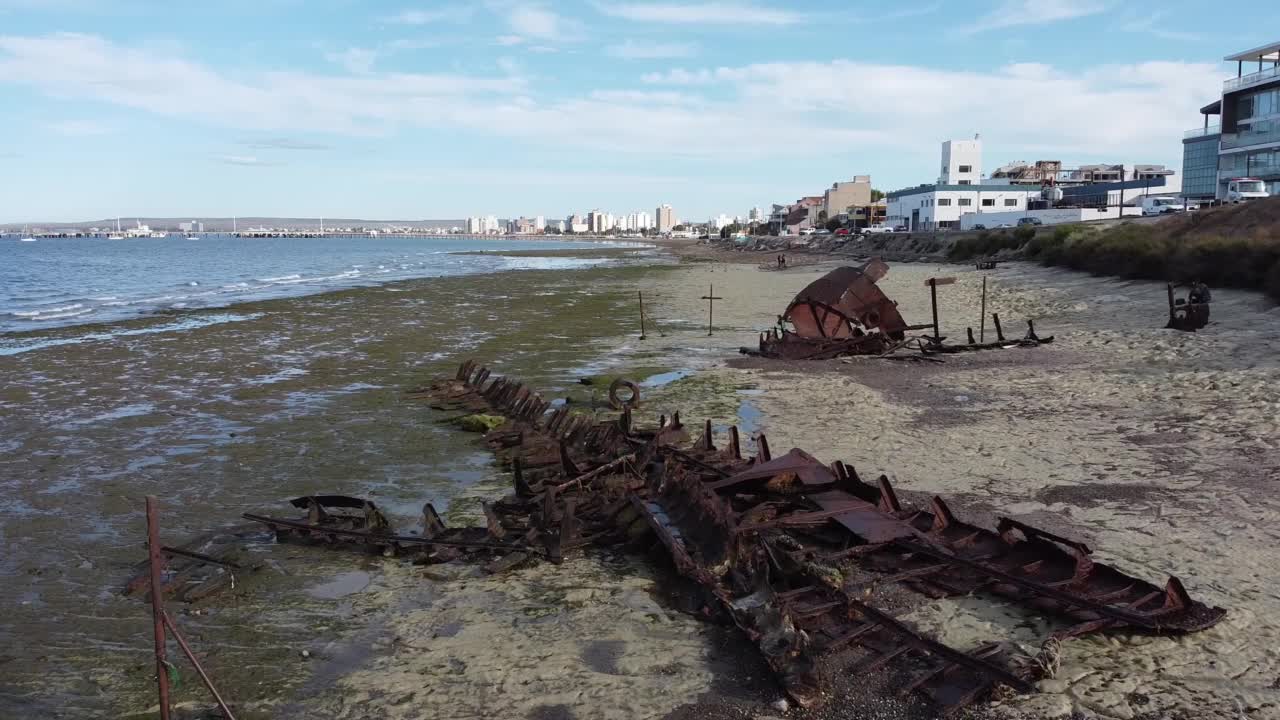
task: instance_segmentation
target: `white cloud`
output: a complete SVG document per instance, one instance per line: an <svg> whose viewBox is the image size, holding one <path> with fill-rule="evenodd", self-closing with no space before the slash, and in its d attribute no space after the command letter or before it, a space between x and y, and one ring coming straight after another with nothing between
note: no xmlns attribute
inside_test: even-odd
<svg viewBox="0 0 1280 720"><path fill-rule="evenodd" d="M607 47L605 52L614 57L625 59L667 59L692 57L697 51L697 46L690 43L642 43L629 39L620 44Z"/></svg>
<svg viewBox="0 0 1280 720"><path fill-rule="evenodd" d="M933 154L940 139L978 131L1009 157L1044 153L1041 157L1175 162L1182 130L1198 121L1198 107L1219 92L1224 73L1213 64L1166 62L1093 66L1074 73L1043 64L1019 64L981 72L845 61L761 63L730 67L681 69L646 75L642 87L575 87L558 96L539 91L509 63L507 75L409 74L374 70L365 75L330 75L302 72L268 72L230 75L178 57L84 35L57 34L38 37L0 37L0 85L19 85L61 99L104 103L200 123L221 125L268 138L320 133L370 135L410 128L462 128L499 139L514 139L527 146L703 157L740 157L742 153L828 156L886 149L907 156ZM743 107L767 107L769 112L742 112Z"/></svg>
<svg viewBox="0 0 1280 720"><path fill-rule="evenodd" d="M70 120L53 123L48 128L58 134L73 137L85 137L106 135L113 132L112 128L93 121L83 120Z"/></svg>
<svg viewBox="0 0 1280 720"><path fill-rule="evenodd" d="M672 91L603 90L598 90L589 94L592 100L608 102L640 104L695 105L705 104L703 100L698 96Z"/></svg>
<svg viewBox="0 0 1280 720"><path fill-rule="evenodd" d="M555 39L560 35L561 23L559 16L553 12L537 6L524 5L516 7L509 11L507 21L510 28L516 33L522 36L549 39Z"/></svg>
<svg viewBox="0 0 1280 720"><path fill-rule="evenodd" d="M262 159L255 156L233 155L217 155L214 159L221 163L242 166L265 167L278 166L282 163Z"/></svg>
<svg viewBox="0 0 1280 720"><path fill-rule="evenodd" d="M1167 14L1162 11L1154 11L1143 9L1136 12L1132 11L1126 15L1120 26L1123 31L1144 34L1163 39L1169 40L1193 42L1202 40L1203 36L1197 33L1171 30L1161 25Z"/></svg>
<svg viewBox="0 0 1280 720"><path fill-rule="evenodd" d="M244 140L241 144L253 149L297 150L305 151L329 150L330 146L324 144L302 141L286 137L274 137L251 140Z"/></svg>
<svg viewBox="0 0 1280 720"><path fill-rule="evenodd" d="M408 50L415 50L436 48L442 46L443 42L439 40L429 39L396 39L386 44L386 48L393 51Z"/></svg>
<svg viewBox="0 0 1280 720"><path fill-rule="evenodd" d="M289 71L266 72L247 79L232 79L208 67L181 58L114 43L91 35L59 33L32 37L0 36L0 84L28 86L54 97L94 100L168 116L195 117L203 121L249 130L319 131L358 134L377 133L430 114L443 104L523 91L525 83L521 78L448 74L381 73L351 76L337 76Z"/></svg>
<svg viewBox="0 0 1280 720"><path fill-rule="evenodd" d="M1106 6L1098 0L1004 0L1000 5L971 24L963 26L957 30L961 34L972 34L992 30L1019 26L1048 24L1098 14L1105 10Z"/></svg>
<svg viewBox="0 0 1280 720"><path fill-rule="evenodd" d="M557 13L544 4L519 0L490 0L486 5L500 17L509 32L498 37L496 41L499 45L512 46L529 43L546 48L555 43L570 43L580 41L586 30L580 21Z"/></svg>
<svg viewBox="0 0 1280 720"><path fill-rule="evenodd" d="M674 24L730 25L764 25L781 26L800 24L806 16L795 11L737 2L699 2L617 3L603 2L597 4L597 8L606 15L634 21Z"/></svg>
<svg viewBox="0 0 1280 720"><path fill-rule="evenodd" d="M450 6L452 7L437 8L428 10L414 9L405 10L397 14L381 18L386 23L418 26L443 22L463 22L469 19L473 12L470 7L462 6Z"/></svg>
<svg viewBox="0 0 1280 720"><path fill-rule="evenodd" d="M345 68L349 72L357 74L366 74L370 72L379 55L377 50L365 48L352 47L340 52L330 52L325 55L326 59Z"/></svg>

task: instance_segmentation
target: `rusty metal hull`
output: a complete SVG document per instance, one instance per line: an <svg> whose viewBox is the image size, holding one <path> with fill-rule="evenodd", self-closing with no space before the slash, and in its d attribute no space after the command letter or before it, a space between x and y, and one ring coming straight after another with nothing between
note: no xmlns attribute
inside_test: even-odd
<svg viewBox="0 0 1280 720"><path fill-rule="evenodd" d="M958 519L939 497L926 509L903 506L886 477L867 484L845 463L826 464L798 448L774 458L763 434L756 438L757 455L744 457L737 429L731 427L719 449L709 420L694 441L676 413L648 428L633 424L631 408L606 421L555 408L526 387L468 361L453 378L415 392L441 408L501 413L509 422L486 435L485 442L513 472L513 492L483 507L488 522L484 528L446 528L428 504L421 535L394 535L389 528L351 529L324 523L246 516L272 526L335 541L433 553L437 558L483 560L496 572L539 557L557 562L576 549L656 538L677 570L703 590L703 615L731 619L756 645L786 691L801 706L823 702L831 673L882 674L896 691L931 703L940 717L952 714L1002 686L1029 693L1040 667L1013 647L994 643L954 649L905 625L876 605L886 587L897 586L932 597L966 594L998 597L1061 622L1053 638L1115 630L1173 634L1198 631L1217 623L1226 611L1193 600L1176 577L1158 586L1093 559L1088 546L1006 518L990 530Z"/></svg>

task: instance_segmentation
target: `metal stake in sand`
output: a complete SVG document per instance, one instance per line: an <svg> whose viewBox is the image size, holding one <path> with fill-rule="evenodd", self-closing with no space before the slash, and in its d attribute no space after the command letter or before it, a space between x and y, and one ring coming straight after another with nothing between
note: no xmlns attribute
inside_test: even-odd
<svg viewBox="0 0 1280 720"><path fill-rule="evenodd" d="M165 560L159 539L156 498L148 495L145 500L150 574L150 597L153 619L154 649L161 720L170 720L170 705L166 648L162 577Z"/></svg>
<svg viewBox="0 0 1280 720"><path fill-rule="evenodd" d="M714 300L723 299L722 297L714 296L713 285L709 285L709 294L706 296L702 296L702 299L708 300L709 305L708 326L708 336L713 335L713 312Z"/></svg>
<svg viewBox="0 0 1280 720"><path fill-rule="evenodd" d="M644 310L643 305L643 296L642 291L638 291L640 319L640 325L641 333L639 339L643 340L646 339Z"/></svg>
<svg viewBox="0 0 1280 720"><path fill-rule="evenodd" d="M986 311L985 313L987 294L987 277L984 274L982 284L981 308L980 313L980 325L979 342L983 342L985 333L985 323Z"/></svg>
<svg viewBox="0 0 1280 720"><path fill-rule="evenodd" d="M939 345L942 339L940 335L936 288L940 285L946 285L955 283L955 277L944 277L942 278L928 278L924 283L930 288L933 326L933 342Z"/></svg>

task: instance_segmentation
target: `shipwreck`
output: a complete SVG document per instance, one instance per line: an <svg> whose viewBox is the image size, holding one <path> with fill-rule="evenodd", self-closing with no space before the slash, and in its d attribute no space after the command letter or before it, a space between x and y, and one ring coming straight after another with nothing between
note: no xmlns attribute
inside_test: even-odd
<svg viewBox="0 0 1280 720"><path fill-rule="evenodd" d="M1098 632L1185 634L1212 627L1226 612L1193 599L1176 576L1155 584L1097 559L1088 545L1006 517L987 527L963 520L939 496L918 507L903 501L885 476L866 480L846 462L825 463L799 448L774 456L763 433L753 439L751 454L736 427L686 426L676 412L647 427L636 421L638 395L621 401L618 413L602 417L555 405L527 386L467 361L454 376L411 392L442 411L500 414L506 421L483 438L512 476L511 492L483 504L485 527L447 528L429 502L417 529L398 533L370 501L317 494L292 501L304 517L243 516L275 530L279 538L409 558L418 563L473 561L493 573L511 571L529 562L562 562L574 552L641 541L660 546L673 565L697 589L702 616L736 625L758 648L790 699L804 707L829 702L833 674L876 675L900 696L915 698L943 717L999 692L1034 693L1036 680L1054 672L1056 644L1071 637ZM898 619L880 601L891 587L930 597L965 596L996 598L1058 621L1036 656L999 641L954 648ZM844 276L862 291L854 301L827 294L791 316L835 336L853 320L890 340L904 325L887 298L867 290L874 270Z"/></svg>

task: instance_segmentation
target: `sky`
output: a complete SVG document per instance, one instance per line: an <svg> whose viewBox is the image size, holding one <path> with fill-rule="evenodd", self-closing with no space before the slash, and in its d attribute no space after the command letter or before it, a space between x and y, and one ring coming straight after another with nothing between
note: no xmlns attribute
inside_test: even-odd
<svg viewBox="0 0 1280 720"><path fill-rule="evenodd" d="M676 0L478 0L457 3L356 0L0 0L0 222L72 221L127 216L319 216L382 219L458 218L476 215L560 217L597 208L621 214L670 202L680 218L699 219L819 193L836 181L867 174L885 191L936 180L942 140L982 135L987 169L1015 160L1181 164L1182 133L1201 124L1198 108L1218 98L1222 80L1235 72L1221 57L1280 39L1280 2L1237 0L1226 13L1211 12L1202 2L1109 0L688 1Z"/></svg>

